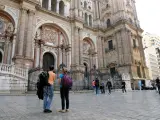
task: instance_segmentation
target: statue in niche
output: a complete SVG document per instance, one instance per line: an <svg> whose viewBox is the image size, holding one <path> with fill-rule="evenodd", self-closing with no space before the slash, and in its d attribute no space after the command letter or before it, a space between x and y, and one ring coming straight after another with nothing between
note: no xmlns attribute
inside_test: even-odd
<svg viewBox="0 0 160 120"><path fill-rule="evenodd" d="M83 53L88 53L88 52L90 48L90 44L87 44L89 43L85 41L84 43L83 41Z"/></svg>

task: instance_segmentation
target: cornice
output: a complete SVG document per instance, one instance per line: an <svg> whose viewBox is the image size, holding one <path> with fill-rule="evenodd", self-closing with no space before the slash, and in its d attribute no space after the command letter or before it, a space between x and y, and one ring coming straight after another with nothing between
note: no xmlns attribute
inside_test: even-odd
<svg viewBox="0 0 160 120"><path fill-rule="evenodd" d="M42 8L41 6L37 5L36 8L36 10L50 15L61 19L62 20L69 22L72 20L70 18L59 14L46 9Z"/></svg>

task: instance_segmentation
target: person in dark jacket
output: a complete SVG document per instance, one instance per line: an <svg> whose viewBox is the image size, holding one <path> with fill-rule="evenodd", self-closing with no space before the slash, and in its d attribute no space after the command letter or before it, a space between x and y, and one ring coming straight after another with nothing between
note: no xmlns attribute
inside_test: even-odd
<svg viewBox="0 0 160 120"><path fill-rule="evenodd" d="M157 76L156 83L156 87L158 88L156 88L158 93L160 94L160 81L158 77Z"/></svg>
<svg viewBox="0 0 160 120"><path fill-rule="evenodd" d="M123 93L126 92L126 84L123 80L121 86L122 84L122 91Z"/></svg>
<svg viewBox="0 0 160 120"><path fill-rule="evenodd" d="M111 92L112 84L109 80L106 85L106 86L108 89L109 93L107 94L111 94Z"/></svg>
<svg viewBox="0 0 160 120"><path fill-rule="evenodd" d="M100 87L102 95L103 94L105 94L105 87L103 82L102 82Z"/></svg>
<svg viewBox="0 0 160 120"><path fill-rule="evenodd" d="M99 92L99 79L97 77L95 81L96 94L96 96Z"/></svg>
<svg viewBox="0 0 160 120"><path fill-rule="evenodd" d="M54 82L56 78L56 74L52 71L54 71L54 66L52 65L48 68L50 69L48 73L49 74L48 81L48 85L44 86L43 91L44 92L43 95L43 102L44 100L43 105L44 113L51 113L52 111L50 109L53 97L53 93L54 89L53 88Z"/></svg>

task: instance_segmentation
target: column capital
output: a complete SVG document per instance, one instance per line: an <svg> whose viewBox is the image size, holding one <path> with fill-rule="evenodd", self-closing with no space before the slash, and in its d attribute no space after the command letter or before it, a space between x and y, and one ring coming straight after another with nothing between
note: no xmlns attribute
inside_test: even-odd
<svg viewBox="0 0 160 120"><path fill-rule="evenodd" d="M23 13L27 13L28 9L26 8L20 8L21 12Z"/></svg>
<svg viewBox="0 0 160 120"><path fill-rule="evenodd" d="M31 10L28 10L28 14L31 16L35 15L35 11Z"/></svg>

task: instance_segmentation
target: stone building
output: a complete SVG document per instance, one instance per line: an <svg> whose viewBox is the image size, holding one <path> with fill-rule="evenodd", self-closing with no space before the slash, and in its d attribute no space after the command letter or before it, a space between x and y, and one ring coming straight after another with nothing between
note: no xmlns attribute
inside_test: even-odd
<svg viewBox="0 0 160 120"><path fill-rule="evenodd" d="M145 34L141 34L143 35L143 39L142 39L144 51L145 54L146 64L149 69L149 73L151 80L155 80L158 77L160 77L160 37L156 35L148 33L143 33Z"/></svg>
<svg viewBox="0 0 160 120"><path fill-rule="evenodd" d="M84 78L84 74L85 70L89 71L95 66L100 72L104 73L108 72L112 74L118 73L122 75L124 79L127 78L126 81L129 87L134 84L138 79L145 80L148 76L148 71L145 63L144 52L142 46L142 38L141 33L144 31L140 28L135 5L135 0L0 0L0 62L4 64L13 64L22 68L40 68L47 69L49 65L53 64L57 70L60 65L64 65L74 72L74 80L82 81Z"/></svg>

